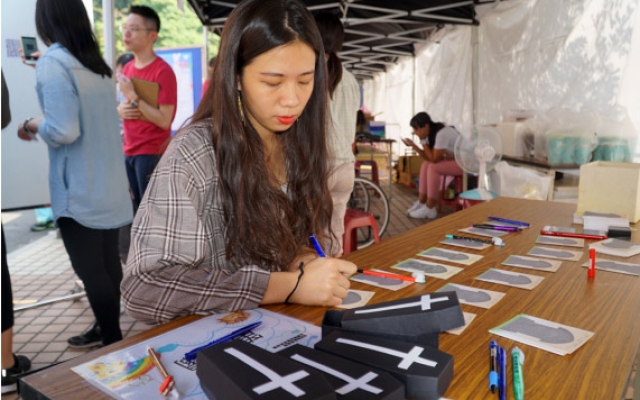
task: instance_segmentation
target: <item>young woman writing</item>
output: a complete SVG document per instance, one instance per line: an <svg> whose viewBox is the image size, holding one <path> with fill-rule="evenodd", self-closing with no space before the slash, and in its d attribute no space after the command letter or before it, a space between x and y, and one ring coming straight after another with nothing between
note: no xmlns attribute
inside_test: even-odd
<svg viewBox="0 0 640 400"><path fill-rule="evenodd" d="M137 214L132 231L132 246L122 286L125 305L131 316L150 323L160 323L183 315L212 313L254 308L260 305L287 301L298 304L331 306L340 305L349 287L348 277L356 272L356 266L344 260L318 257L308 244L309 233L315 233L323 244L331 244L330 224L333 204L327 187L328 168L325 132L326 98L324 55L322 41L311 15L300 2L293 0L244 0L230 14L223 30L219 53L208 94L187 127L176 135L155 171Z"/></svg>

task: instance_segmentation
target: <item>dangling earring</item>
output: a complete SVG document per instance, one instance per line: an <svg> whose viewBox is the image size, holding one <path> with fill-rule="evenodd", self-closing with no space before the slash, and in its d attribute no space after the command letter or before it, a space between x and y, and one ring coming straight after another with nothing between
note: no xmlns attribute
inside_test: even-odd
<svg viewBox="0 0 640 400"><path fill-rule="evenodd" d="M241 98L240 92L238 92L237 101L237 103L241 119L242 122L244 127L246 127L246 123L244 114L243 110L243 106Z"/></svg>

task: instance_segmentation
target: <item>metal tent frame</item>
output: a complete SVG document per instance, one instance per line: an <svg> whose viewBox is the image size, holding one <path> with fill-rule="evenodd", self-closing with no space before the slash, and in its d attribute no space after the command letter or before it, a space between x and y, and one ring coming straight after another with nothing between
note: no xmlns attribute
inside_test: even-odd
<svg viewBox="0 0 640 400"><path fill-rule="evenodd" d="M303 0L311 12L328 11L340 15L345 26L345 38L343 49L339 54L344 65L359 79L371 79L375 73L385 72L400 56L412 56L416 53L414 45L427 42L430 34L447 24L477 25L474 5L492 0L346 0L339 1L313 0ZM187 0L203 24L220 35L227 16L239 1L235 0L220 1L216 0Z"/></svg>

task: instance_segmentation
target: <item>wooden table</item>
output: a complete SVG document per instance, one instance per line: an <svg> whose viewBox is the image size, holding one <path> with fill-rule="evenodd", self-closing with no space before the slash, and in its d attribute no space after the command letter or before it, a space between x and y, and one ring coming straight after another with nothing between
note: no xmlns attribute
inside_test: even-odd
<svg viewBox="0 0 640 400"><path fill-rule="evenodd" d="M509 350L517 344L526 354L524 367L526 399L623 399L640 342L640 277L598 270L594 281L587 281L586 268L579 266L587 260L587 252L579 262L566 262L555 274L500 266L505 269L543 276L545 281L530 291L473 279L491 267L496 267L511 254L524 255L532 248L542 225L570 226L575 205L553 202L499 198L437 220L344 257L364 268L386 268L442 241L445 234L484 220L488 214L532 222L532 227L520 233L512 233L504 238L506 247L492 247L478 253L485 257L447 281L428 277L427 284L415 284L396 292L380 289L353 281L352 288L377 292L369 304L436 291L448 282L472 286L506 293L505 297L489 310L463 305L463 310L477 314L476 318L460 336L443 333L440 337L440 349L454 356L454 378L444 397L454 399L495 399L488 389L488 344L493 338ZM24 399L103 399L108 397L71 371L70 367L89 361L102 354L121 349L196 319L198 317L187 317L156 328L25 378L27 391L22 394ZM560 356L490 334L488 330L522 313L595 332L594 337L571 355ZM293 305L275 305L267 308L320 325L325 308ZM509 366L508 398L513 398ZM634 231L632 240L640 243L640 232ZM622 261L640 263L640 255Z"/></svg>

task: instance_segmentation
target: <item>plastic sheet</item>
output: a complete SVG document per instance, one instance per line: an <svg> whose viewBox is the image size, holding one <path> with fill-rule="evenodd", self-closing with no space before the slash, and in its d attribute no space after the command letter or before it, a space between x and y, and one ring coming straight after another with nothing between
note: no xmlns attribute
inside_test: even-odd
<svg viewBox="0 0 640 400"><path fill-rule="evenodd" d="M524 167L511 166L506 161L500 161L494 168L491 174L491 185L493 190L501 196L508 197L538 200L546 200L553 177L549 175Z"/></svg>

